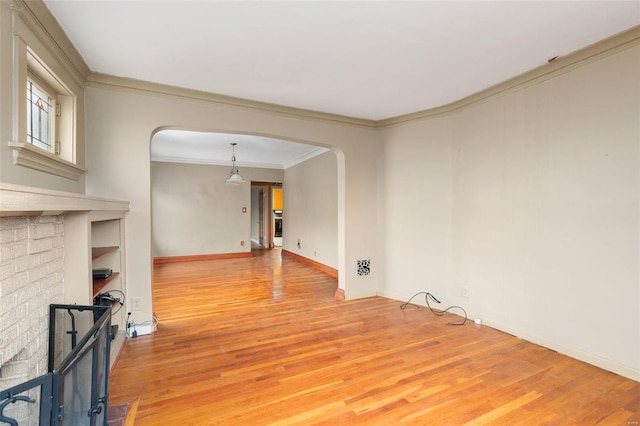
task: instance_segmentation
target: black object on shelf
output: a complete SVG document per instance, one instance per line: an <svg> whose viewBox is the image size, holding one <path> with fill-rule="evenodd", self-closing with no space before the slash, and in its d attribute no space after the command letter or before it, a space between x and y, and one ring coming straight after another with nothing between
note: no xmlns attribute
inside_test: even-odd
<svg viewBox="0 0 640 426"><path fill-rule="evenodd" d="M108 268L101 268L97 269L93 269L93 279L105 279L112 275L112 270Z"/></svg>

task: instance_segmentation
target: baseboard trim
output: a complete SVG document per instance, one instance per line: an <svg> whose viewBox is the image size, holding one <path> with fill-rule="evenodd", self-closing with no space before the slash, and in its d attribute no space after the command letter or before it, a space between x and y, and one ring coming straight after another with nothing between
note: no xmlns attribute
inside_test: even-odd
<svg viewBox="0 0 640 426"><path fill-rule="evenodd" d="M567 346L528 332L487 318L482 318L482 326L486 326L517 337L532 343L557 352L561 354L577 360L611 372L635 381L640 382L640 371L631 367L620 364L612 360L606 359L596 354L589 353L577 348ZM405 301L396 295L385 292L377 292L377 296L389 299L396 300L400 303ZM426 307L426 303L417 299L410 303ZM442 309L445 307L435 304L435 309ZM449 313L460 316L460 314L454 310ZM468 318L472 326L473 324L473 318Z"/></svg>
<svg viewBox="0 0 640 426"><path fill-rule="evenodd" d="M194 255L182 256L160 257L154 257L153 264L159 264L181 262L199 261L206 260L213 260L228 259L239 258L252 257L252 252L237 252L235 253L226 253L214 254Z"/></svg>
<svg viewBox="0 0 640 426"><path fill-rule="evenodd" d="M305 257L289 251L282 248L282 255L285 256L290 257L298 262L306 264L315 268L325 273L333 278L338 279L338 270L329 266L323 264Z"/></svg>

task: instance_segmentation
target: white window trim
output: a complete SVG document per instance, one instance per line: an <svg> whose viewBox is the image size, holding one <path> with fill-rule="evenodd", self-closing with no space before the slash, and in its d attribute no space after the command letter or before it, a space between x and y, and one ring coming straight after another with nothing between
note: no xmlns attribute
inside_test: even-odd
<svg viewBox="0 0 640 426"><path fill-rule="evenodd" d="M78 181L86 172L86 170L72 163L62 159L54 154L25 142L9 142L9 145L13 151L13 164L28 167L37 170L71 179Z"/></svg>
<svg viewBox="0 0 640 426"><path fill-rule="evenodd" d="M83 103L85 79L90 70L70 44L61 44L53 35L58 34L60 40L65 41L64 32L58 28L45 28L37 16L41 15L48 19L49 14L43 3L14 0L12 4L14 45L13 60L14 79L12 91L13 97L13 131L8 143L13 155L13 165L28 168L49 174L80 182L85 178L86 173L84 155L84 116L82 110L78 110L77 102ZM58 95L58 102L67 105L62 111L64 125L58 126L53 142L61 141L61 153L57 155L26 142L26 98L23 94L26 87L26 81L30 73L35 74L39 80L44 80Z"/></svg>

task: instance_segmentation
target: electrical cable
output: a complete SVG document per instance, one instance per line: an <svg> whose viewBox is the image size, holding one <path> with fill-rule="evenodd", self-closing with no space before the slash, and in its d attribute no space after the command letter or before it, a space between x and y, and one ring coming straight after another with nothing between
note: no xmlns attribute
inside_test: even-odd
<svg viewBox="0 0 640 426"><path fill-rule="evenodd" d="M430 305L429 300L430 299L437 303L442 303L430 293L426 292L420 292L415 294L406 302L401 305L400 309L404 310L416 296L423 294L425 295L425 299L427 306L432 313L437 316L443 316L449 311L453 309L457 309L461 310L464 314L464 320L461 322L454 323L448 322L444 324L446 325L460 326L465 324L467 320L467 314L465 310L460 306L454 305L450 306L443 310L437 310L433 309ZM420 308L418 305L412 304L414 306Z"/></svg>
<svg viewBox="0 0 640 426"><path fill-rule="evenodd" d="M123 300L127 300L126 299L125 293L120 290L113 289L108 291L104 293L99 293L94 299L94 305L102 305L106 302L112 305L119 304L118 308L114 311L112 311L111 315L112 317L116 314L123 308L124 304ZM111 295L112 292L116 292L122 294L122 299L116 298Z"/></svg>
<svg viewBox="0 0 640 426"><path fill-rule="evenodd" d="M131 326L131 323L130 318L132 314L133 313L129 312L128 311L125 323L126 324L125 328L125 332L127 337L132 337L130 336L130 332L129 330Z"/></svg>
<svg viewBox="0 0 640 426"><path fill-rule="evenodd" d="M152 315L152 320L143 322L144 323L137 324L140 326L145 326L149 325L155 328L158 324L158 320L154 313L153 317Z"/></svg>
<svg viewBox="0 0 640 426"><path fill-rule="evenodd" d="M122 295L122 299L118 300L119 299L116 299L119 304L119 306L111 315L112 317L122 309L125 303L126 299L125 293L123 291L115 289L111 290L108 291L110 292L114 292L119 293Z"/></svg>
<svg viewBox="0 0 640 426"><path fill-rule="evenodd" d="M153 312L152 320L143 322L138 324L135 323L135 321L130 320L132 313L128 311L126 322L126 332L128 337L134 338L138 336L138 333L135 326L141 326L141 327L150 325L155 331L159 323L157 316Z"/></svg>

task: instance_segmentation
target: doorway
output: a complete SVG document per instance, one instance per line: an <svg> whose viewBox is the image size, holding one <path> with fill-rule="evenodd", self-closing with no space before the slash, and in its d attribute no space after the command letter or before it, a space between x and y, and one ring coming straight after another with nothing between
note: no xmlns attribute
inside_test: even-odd
<svg viewBox="0 0 640 426"><path fill-rule="evenodd" d="M274 246L278 247L282 247L283 243L283 192L281 184L280 186L272 186L271 190L272 200L272 206L273 236Z"/></svg>
<svg viewBox="0 0 640 426"><path fill-rule="evenodd" d="M283 242L283 206L282 183L278 182L251 182L251 243L252 249L270 249L276 247L281 247Z"/></svg>

